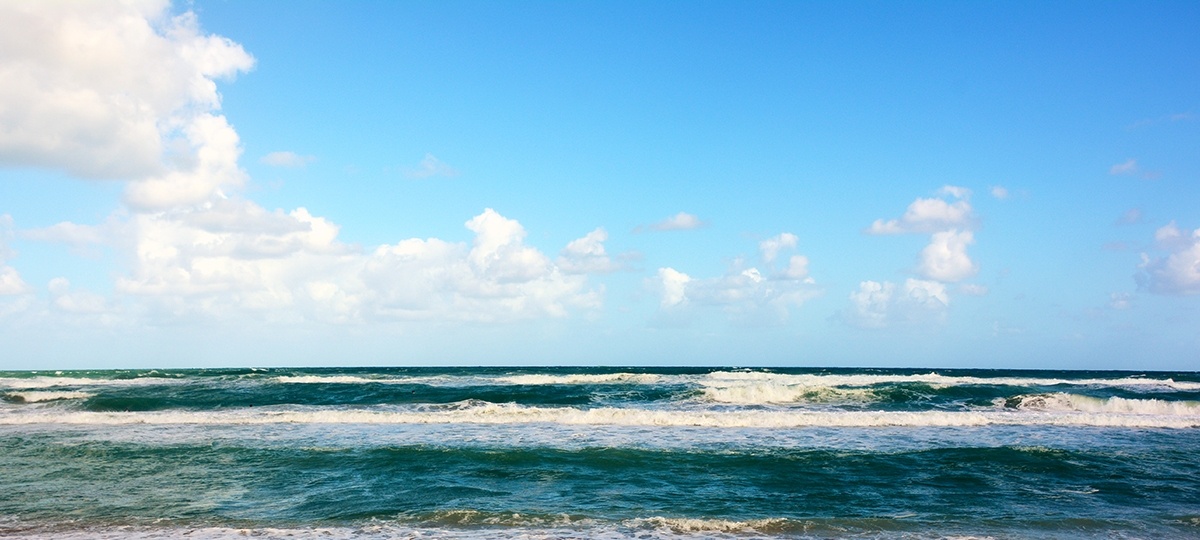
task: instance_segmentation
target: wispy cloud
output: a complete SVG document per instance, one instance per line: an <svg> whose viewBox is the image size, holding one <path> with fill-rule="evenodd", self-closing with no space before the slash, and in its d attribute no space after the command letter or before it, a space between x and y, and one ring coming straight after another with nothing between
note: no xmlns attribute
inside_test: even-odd
<svg viewBox="0 0 1200 540"><path fill-rule="evenodd" d="M298 168L304 167L316 160L315 156L307 155L302 155L289 151L278 151L267 154L260 159L260 163L275 167Z"/></svg>
<svg viewBox="0 0 1200 540"><path fill-rule="evenodd" d="M404 173L406 177L418 179L436 177L454 177L459 175L459 171L453 167L443 162L433 155L428 152L418 165L416 169L409 170Z"/></svg>
<svg viewBox="0 0 1200 540"><path fill-rule="evenodd" d="M302 155L289 151L276 151L265 155L260 160L261 163L271 166L276 167L299 168L304 167L316 160L315 156L307 155Z"/></svg>
<svg viewBox="0 0 1200 540"><path fill-rule="evenodd" d="M1130 175L1137 174L1139 171L1137 160L1131 158L1122 163L1112 165L1109 170L1109 175Z"/></svg>
<svg viewBox="0 0 1200 540"><path fill-rule="evenodd" d="M1141 223L1143 219L1143 212L1138 208L1132 208L1123 214L1116 220L1115 224L1120 225L1128 225Z"/></svg>
<svg viewBox="0 0 1200 540"><path fill-rule="evenodd" d="M679 213L662 221L647 225L635 227L634 232L651 231L663 231L690 230L702 227L707 224L695 215L685 212L679 212Z"/></svg>
<svg viewBox="0 0 1200 540"><path fill-rule="evenodd" d="M1126 128L1132 130L1145 128L1156 125L1170 123L1195 120L1195 116L1191 111L1168 114L1153 118L1145 118L1132 123Z"/></svg>

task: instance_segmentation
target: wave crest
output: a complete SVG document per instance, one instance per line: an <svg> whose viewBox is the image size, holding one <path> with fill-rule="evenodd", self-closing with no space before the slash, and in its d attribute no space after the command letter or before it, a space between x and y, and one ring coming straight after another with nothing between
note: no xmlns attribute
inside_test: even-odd
<svg viewBox="0 0 1200 540"><path fill-rule="evenodd" d="M1005 407L1022 410L1057 412L1074 412L1143 415L1174 416L1191 416L1200 415L1200 401L1170 401L1155 399L1132 399L1117 397L1102 398L1068 393L1048 393L1046 394L1030 394L1012 397L1005 400Z"/></svg>

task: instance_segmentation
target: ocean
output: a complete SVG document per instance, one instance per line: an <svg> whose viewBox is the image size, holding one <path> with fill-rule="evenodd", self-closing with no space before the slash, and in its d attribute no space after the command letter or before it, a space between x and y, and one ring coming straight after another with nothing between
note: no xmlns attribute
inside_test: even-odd
<svg viewBox="0 0 1200 540"><path fill-rule="evenodd" d="M790 538L953 539L1200 538L1200 373L890 369L586 368L483 368L220 369L0 372L0 537L25 539L189 538L388 539L396 538L609 539Z"/></svg>

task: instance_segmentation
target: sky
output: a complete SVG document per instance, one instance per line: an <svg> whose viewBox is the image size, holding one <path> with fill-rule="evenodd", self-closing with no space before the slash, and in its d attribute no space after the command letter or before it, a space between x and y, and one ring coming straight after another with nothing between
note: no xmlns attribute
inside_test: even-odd
<svg viewBox="0 0 1200 540"><path fill-rule="evenodd" d="M1200 35L1196 2L625 2L414 2L0 1L0 369L366 365L672 365L954 367L1163 370L1200 370Z"/></svg>

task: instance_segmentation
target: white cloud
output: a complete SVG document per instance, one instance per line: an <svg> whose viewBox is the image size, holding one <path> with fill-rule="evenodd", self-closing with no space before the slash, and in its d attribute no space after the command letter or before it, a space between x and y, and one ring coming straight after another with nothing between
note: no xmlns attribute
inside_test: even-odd
<svg viewBox="0 0 1200 540"><path fill-rule="evenodd" d="M1139 287L1152 293L1166 295L1185 295L1200 294L1200 228L1188 233L1179 229L1174 221L1156 230L1155 239L1157 250L1166 254L1153 257L1146 253L1142 253L1142 260L1136 278Z"/></svg>
<svg viewBox="0 0 1200 540"><path fill-rule="evenodd" d="M261 163L271 166L276 167L299 168L304 167L316 160L315 156L307 155L300 155L290 151L275 151L267 154L260 159Z"/></svg>
<svg viewBox="0 0 1200 540"><path fill-rule="evenodd" d="M1002 186L991 186L990 192L993 197L997 199L1003 200L1007 199L1010 195L1008 189Z"/></svg>
<svg viewBox="0 0 1200 540"><path fill-rule="evenodd" d="M889 282L861 281L859 291L850 294L851 308L842 313L842 319L855 326L874 328L888 326L898 319L906 321L928 321L932 312L940 320L950 300L946 284L961 281L977 274L980 268L968 255L967 248L974 243L973 229L978 225L969 200L972 191L963 187L946 185L938 190L939 196L957 199L952 202L943 198L916 198L900 219L877 220L865 231L869 234L894 234L929 233L930 241L918 255L914 273L922 279L907 279L900 294L895 292L896 286ZM959 293L971 296L984 296L988 291L985 286L961 283L956 289ZM994 186L991 190L993 197L1004 198L1009 194L1004 187Z"/></svg>
<svg viewBox="0 0 1200 540"><path fill-rule="evenodd" d="M11 216L7 214L0 214L0 296L11 296L24 294L30 291L29 287L20 276L16 269L6 264L7 260L15 255L8 246L8 242L12 237L12 231L13 221Z"/></svg>
<svg viewBox="0 0 1200 540"><path fill-rule="evenodd" d="M890 309L895 286L889 282L864 281L860 283L858 290L849 295L854 310L848 314L847 320L853 324L867 328L880 328L888 325L888 313Z"/></svg>
<svg viewBox="0 0 1200 540"><path fill-rule="evenodd" d="M970 189L959 186L946 185L938 190L939 194L953 197L957 199L968 199L972 193Z"/></svg>
<svg viewBox="0 0 1200 540"><path fill-rule="evenodd" d="M808 273L808 258L801 255L790 256L785 267L780 270L773 263L778 258L780 249L793 249L798 238L793 234L784 233L760 243L766 274L757 267L743 267L740 260L723 276L714 278L694 278L671 268L659 269L657 284L662 295L661 305L665 308L687 305L698 307L719 307L732 315L745 316L765 312L780 318L786 317L790 308L797 307L822 293Z"/></svg>
<svg viewBox="0 0 1200 540"><path fill-rule="evenodd" d="M978 267L970 258L966 252L966 248L974 242L972 231L949 230L936 233L932 235L930 244L925 247L920 254L917 273L926 278L949 282L959 281L972 276L978 272Z"/></svg>
<svg viewBox="0 0 1200 540"><path fill-rule="evenodd" d="M677 306L684 303L687 299L686 294L686 288L691 279L688 275L668 267L658 269L658 276L662 293L661 306L665 308L670 307Z"/></svg>
<svg viewBox="0 0 1200 540"><path fill-rule="evenodd" d="M471 243L412 238L366 250L339 241L339 226L302 208L289 212L269 211L247 200L219 199L199 206L128 215L118 224L92 228L57 225L55 231L84 233L59 235L61 241L93 240L112 246L132 264L114 286L129 314L152 324L176 321L253 319L286 322L315 321L364 324L401 320L501 322L522 319L568 316L574 312L599 309L603 291L589 287L586 276L571 273L525 242L526 232L519 223L488 209L464 224L474 234ZM52 307L60 312L82 314L120 307L111 299L71 289L63 279L51 283ZM603 241L593 232L582 241Z"/></svg>
<svg viewBox="0 0 1200 540"><path fill-rule="evenodd" d="M454 168L441 161L432 154L427 153L415 169L407 171L404 174L410 178L450 177L458 176L459 172Z"/></svg>
<svg viewBox="0 0 1200 540"><path fill-rule="evenodd" d="M860 283L858 290L851 293L850 298L852 309L841 314L841 318L849 324L863 328L881 328L902 324L910 324L942 319L950 301L945 285L941 282L912 279L906 280L898 292L897 286L890 282L865 281Z"/></svg>
<svg viewBox="0 0 1200 540"><path fill-rule="evenodd" d="M645 229L656 231L691 230L704 226L704 222L694 215L684 212L679 212L678 214L659 222L645 226L639 226L634 232L639 232Z"/></svg>
<svg viewBox="0 0 1200 540"><path fill-rule="evenodd" d="M226 190L239 188L244 184L246 176L237 163L241 150L238 136L223 116L204 114L194 117L184 131L194 154L194 160L186 166L169 171L165 174L131 182L126 189L124 200L127 205L136 211L153 212L183 206L201 204L214 198L226 197Z"/></svg>
<svg viewBox="0 0 1200 540"><path fill-rule="evenodd" d="M611 259L603 244L608 238L607 232L602 228L597 228L583 237L572 241L561 251L556 263L564 272L576 274L591 273L610 273L624 269L623 265Z"/></svg>
<svg viewBox="0 0 1200 540"><path fill-rule="evenodd" d="M302 208L270 211L237 195L247 176L238 165L241 151L238 134L221 114L215 79L251 69L254 59L233 41L201 32L192 13L171 17L168 3L21 2L0 4L0 116L0 165L53 167L78 176L126 179L124 206L99 225L64 223L26 233L26 238L85 246L107 245L123 262L110 299L74 288L63 278L49 284L51 311L79 315L122 308L145 324L197 319L240 319L366 323L401 319L499 321L538 317L560 317L601 306L601 291L589 287L586 276L570 272L595 269L606 257L597 231L565 248L566 269L526 242L522 225L489 209L464 224L473 235L471 243L413 238L367 250L339 241L339 226ZM14 269L4 265L7 251L0 249L0 293L20 293L29 290ZM415 176L454 175L454 169L427 154ZM271 165L300 165L312 158L278 151L262 159Z"/></svg>
<svg viewBox="0 0 1200 540"><path fill-rule="evenodd" d="M796 280L808 279L808 269L809 259L802 255L794 255L789 258L787 265L782 272L782 276L787 279Z"/></svg>
<svg viewBox="0 0 1200 540"><path fill-rule="evenodd" d="M795 248L799 239L796 235L789 233L781 233L780 235L762 241L759 245L763 260L768 264L774 261L781 249L790 248Z"/></svg>
<svg viewBox="0 0 1200 540"><path fill-rule="evenodd" d="M949 195L959 199L952 203L940 198L919 198L909 205L904 215L898 219L887 220L877 219L865 232L880 235L914 233L927 233L954 228L972 228L974 219L971 206L966 198L971 192L965 188L953 186L944 186L939 192L944 195Z"/></svg>
<svg viewBox="0 0 1200 540"><path fill-rule="evenodd" d="M337 241L338 226L301 208L289 213L269 212L246 201L230 201L186 212L135 216L137 263L131 275L116 282L119 292L140 296L168 316L219 316L235 313L257 313L286 320L307 319L340 322L366 322L386 320L459 320L498 321L537 317L562 317L577 309L599 308L600 294L587 288L586 277L567 275L538 250L524 244L526 232L520 224L489 209L464 224L475 234L471 245L435 239L408 239L365 252Z"/></svg>
<svg viewBox="0 0 1200 540"><path fill-rule="evenodd" d="M1132 308L1133 295L1129 293L1117 293L1115 292L1110 294L1109 308L1116 310L1126 310Z"/></svg>
<svg viewBox="0 0 1200 540"><path fill-rule="evenodd" d="M214 79L230 77L253 66L254 59L237 44L218 36L202 34L192 13L171 17L166 2L0 2L0 80L6 81L0 87L0 165L49 167L83 178L136 179L169 174L177 162L189 162L198 141L195 123L220 107ZM192 145L187 155L173 155L175 139L181 134Z"/></svg>
<svg viewBox="0 0 1200 540"><path fill-rule="evenodd" d="M1137 160L1132 158L1122 163L1116 164L1110 167L1109 172L1110 175L1130 175L1138 173L1139 171Z"/></svg>

